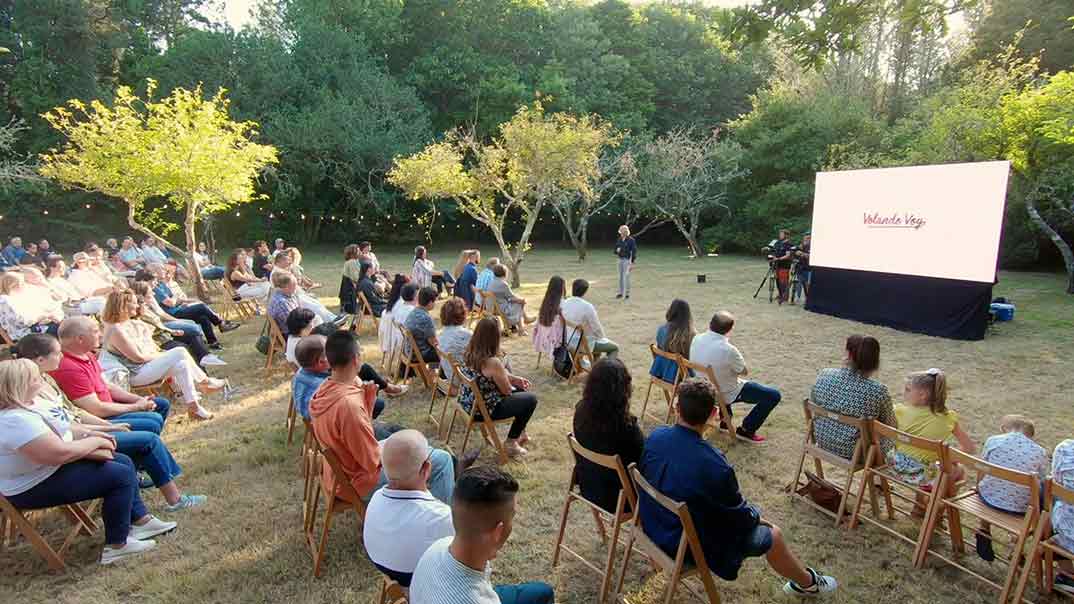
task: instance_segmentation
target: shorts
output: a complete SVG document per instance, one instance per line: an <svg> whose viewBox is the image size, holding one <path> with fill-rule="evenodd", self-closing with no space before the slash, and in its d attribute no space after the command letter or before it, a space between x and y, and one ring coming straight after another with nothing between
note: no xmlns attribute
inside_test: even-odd
<svg viewBox="0 0 1074 604"><path fill-rule="evenodd" d="M895 450L887 455L887 460L894 472L898 474L900 478L913 485L925 485L930 483L933 478L930 466L923 464L918 460L898 450Z"/></svg>
<svg viewBox="0 0 1074 604"><path fill-rule="evenodd" d="M773 543L772 529L769 526L758 524L749 535L747 535L743 543L743 553L744 557L760 557L766 555L772 547Z"/></svg>

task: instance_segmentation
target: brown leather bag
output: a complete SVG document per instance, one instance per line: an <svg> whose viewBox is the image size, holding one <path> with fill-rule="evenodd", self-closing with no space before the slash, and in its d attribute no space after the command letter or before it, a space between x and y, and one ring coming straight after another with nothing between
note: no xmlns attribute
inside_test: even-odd
<svg viewBox="0 0 1074 604"><path fill-rule="evenodd" d="M834 485L826 480L818 477L809 471L805 471L807 482L796 490L798 494L812 499L815 503L835 514L837 512L842 495L841 491Z"/></svg>

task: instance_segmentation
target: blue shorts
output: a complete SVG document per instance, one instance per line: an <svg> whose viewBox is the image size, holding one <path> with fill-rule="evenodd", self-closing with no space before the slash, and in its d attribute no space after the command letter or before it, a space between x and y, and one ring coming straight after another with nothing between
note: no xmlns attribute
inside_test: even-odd
<svg viewBox="0 0 1074 604"><path fill-rule="evenodd" d="M743 545L743 553L745 557L760 557L766 555L772 547L773 543L773 538L771 529L769 526L758 524L749 535L746 536Z"/></svg>

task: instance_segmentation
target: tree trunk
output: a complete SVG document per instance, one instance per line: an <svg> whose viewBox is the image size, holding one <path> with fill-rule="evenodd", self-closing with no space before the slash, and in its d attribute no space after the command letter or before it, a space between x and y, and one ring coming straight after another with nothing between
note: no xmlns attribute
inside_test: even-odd
<svg viewBox="0 0 1074 604"><path fill-rule="evenodd" d="M587 257L588 249L588 238L587 234L588 216L584 216L580 221L579 230L579 245L576 246L579 262L584 263Z"/></svg>
<svg viewBox="0 0 1074 604"><path fill-rule="evenodd" d="M681 220L673 220L672 222L687 241L689 247L694 258L702 257L703 253L696 237L696 227L688 228L686 226Z"/></svg>
<svg viewBox="0 0 1074 604"><path fill-rule="evenodd" d="M187 263L190 276L194 283L197 297L208 304L210 297L200 270L195 259L196 245L196 234L195 229L197 218L197 204L193 202L188 202L184 225L186 243L188 254Z"/></svg>
<svg viewBox="0 0 1074 604"><path fill-rule="evenodd" d="M1068 243L1064 241L1060 234L1047 223L1039 213L1036 207L1034 198L1033 197L1034 193L1030 193L1025 199L1026 208L1030 219L1037 227L1043 231L1058 249L1063 258L1068 278L1066 293L1070 294L1074 294L1074 253Z"/></svg>

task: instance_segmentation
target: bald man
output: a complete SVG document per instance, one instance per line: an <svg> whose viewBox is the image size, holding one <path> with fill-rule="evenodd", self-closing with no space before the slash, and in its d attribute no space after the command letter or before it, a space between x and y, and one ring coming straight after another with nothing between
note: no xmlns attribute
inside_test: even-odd
<svg viewBox="0 0 1074 604"><path fill-rule="evenodd" d="M367 508L363 529L363 540L368 555L378 570L405 587L410 586L413 571L422 555L434 541L454 535L451 508L434 497L427 488L432 471L431 457L433 450L423 434L417 430L407 429L392 434L383 444L381 462L388 481L384 487L374 493Z"/></svg>
<svg viewBox="0 0 1074 604"><path fill-rule="evenodd" d="M489 580L489 562L495 558L511 534L519 485L510 475L496 467L478 465L461 473L456 484L452 505L452 517L455 535L435 541L422 556L414 572L409 595L410 604L551 604L555 601L552 587L541 582L493 586Z"/></svg>

